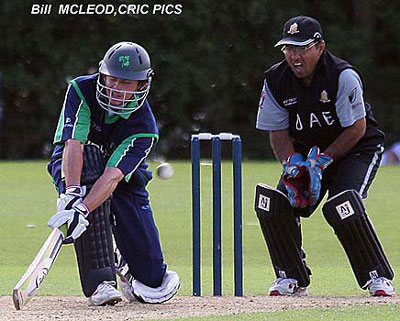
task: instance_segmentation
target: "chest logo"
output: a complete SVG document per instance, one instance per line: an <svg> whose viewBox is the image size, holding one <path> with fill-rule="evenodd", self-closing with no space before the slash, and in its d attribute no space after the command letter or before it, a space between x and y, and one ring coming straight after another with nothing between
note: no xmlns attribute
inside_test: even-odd
<svg viewBox="0 0 400 321"><path fill-rule="evenodd" d="M288 106L293 105L297 103L297 97L293 97L295 98L291 98L283 100L282 102L285 107Z"/></svg>
<svg viewBox="0 0 400 321"><path fill-rule="evenodd" d="M328 94L326 90L323 90L320 95L320 97L319 101L323 103L327 103L331 101L328 96Z"/></svg>
<svg viewBox="0 0 400 321"><path fill-rule="evenodd" d="M298 26L298 24L297 23L293 23L290 27L288 31L287 32L287 33L292 35L298 33L299 33Z"/></svg>

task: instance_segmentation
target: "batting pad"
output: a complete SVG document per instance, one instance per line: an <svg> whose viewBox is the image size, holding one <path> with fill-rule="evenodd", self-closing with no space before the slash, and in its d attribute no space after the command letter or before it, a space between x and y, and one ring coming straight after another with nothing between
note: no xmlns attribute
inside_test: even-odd
<svg viewBox="0 0 400 321"><path fill-rule="evenodd" d="M324 205L322 210L325 217L339 239L346 253L351 265L356 278L360 287L364 289L368 286L370 280L379 277L386 277L392 281L394 274L384 252L371 221L367 214L362 200L359 194L354 190L346 190L330 198Z"/></svg>
<svg viewBox="0 0 400 321"><path fill-rule="evenodd" d="M93 294L99 284L104 281L116 281L116 274L114 262L114 256L112 236L112 231L110 221L110 212L111 200L109 199L89 214L88 219L90 223L86 232L74 242L82 288L85 296L89 297ZM84 150L84 161L81 180L81 184L86 186L89 191L94 183L103 174L105 166L103 154L97 146L93 145L85 145Z"/></svg>
<svg viewBox="0 0 400 321"><path fill-rule="evenodd" d="M300 287L305 287L309 285L310 281L309 272L302 257L301 246L301 235L298 223L293 213L293 210L285 194L265 184L257 184L256 189L255 210L257 214L260 224L277 278L293 278L297 280Z"/></svg>

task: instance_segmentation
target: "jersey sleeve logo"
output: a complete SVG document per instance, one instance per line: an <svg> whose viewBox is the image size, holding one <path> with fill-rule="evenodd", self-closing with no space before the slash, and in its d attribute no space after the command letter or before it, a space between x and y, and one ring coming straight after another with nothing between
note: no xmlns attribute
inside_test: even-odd
<svg viewBox="0 0 400 321"><path fill-rule="evenodd" d="M357 87L355 87L349 94L349 100L351 104L354 104L356 100L357 96Z"/></svg>
<svg viewBox="0 0 400 321"><path fill-rule="evenodd" d="M266 94L265 87L262 91L259 103L259 108L262 109L262 106L267 96L267 92Z"/></svg>

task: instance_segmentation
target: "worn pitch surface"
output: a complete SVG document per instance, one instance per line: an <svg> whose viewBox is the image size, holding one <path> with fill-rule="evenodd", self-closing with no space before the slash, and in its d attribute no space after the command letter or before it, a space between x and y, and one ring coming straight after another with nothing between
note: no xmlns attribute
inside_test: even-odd
<svg viewBox="0 0 400 321"><path fill-rule="evenodd" d="M246 296L241 298L228 296L218 297L201 297L179 296L166 303L156 305L122 302L115 306L99 307L89 306L87 299L80 297L46 297L42 296L34 297L22 311L16 311L10 296L0 297L0 320L118 320L132 320L163 319L194 316L223 315L254 312L269 312L293 309L322 308L334 308L358 305L376 305L390 303L400 304L400 297L386 298L372 298L364 296L344 297L279 297L257 296Z"/></svg>

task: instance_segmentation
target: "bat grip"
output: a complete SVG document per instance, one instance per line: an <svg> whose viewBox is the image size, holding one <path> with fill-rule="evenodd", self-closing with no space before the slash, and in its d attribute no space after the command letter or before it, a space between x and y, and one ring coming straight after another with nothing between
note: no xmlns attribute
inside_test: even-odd
<svg viewBox="0 0 400 321"><path fill-rule="evenodd" d="M68 226L66 222L64 225L63 223L63 225L59 227L59 229L63 234L64 238L65 238L68 230Z"/></svg>

